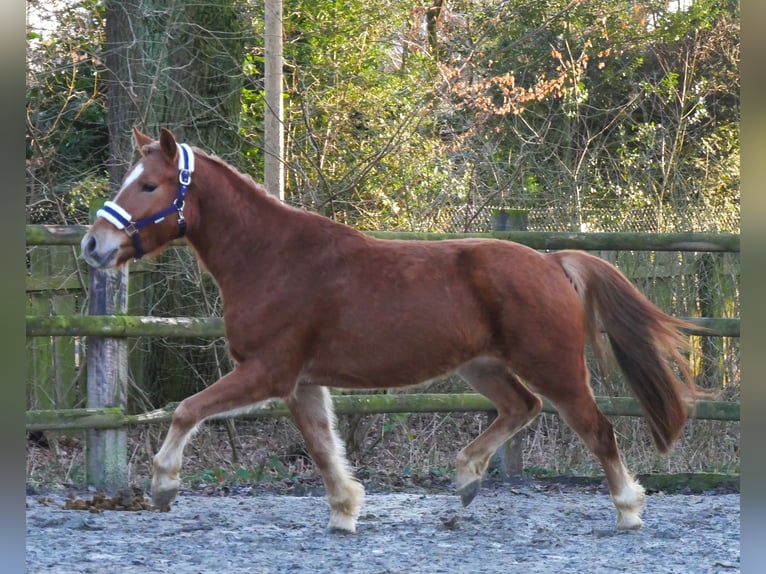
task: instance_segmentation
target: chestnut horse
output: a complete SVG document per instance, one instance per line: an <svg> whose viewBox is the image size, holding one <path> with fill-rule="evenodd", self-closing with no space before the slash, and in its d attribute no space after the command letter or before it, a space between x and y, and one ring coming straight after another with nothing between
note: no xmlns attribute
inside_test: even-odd
<svg viewBox="0 0 766 574"><path fill-rule="evenodd" d="M455 486L465 506L473 500L493 452L540 413L543 394L601 462L616 511L618 529L638 529L645 500L644 490L625 468L611 426L594 401L584 354L586 342L599 351L605 331L616 360L642 406L656 448L665 453L677 438L686 420L686 403L697 395L681 354L687 341L679 329L689 325L660 311L609 263L583 252L571 250L545 254L512 242L488 239L433 241L379 240L326 218L285 205L222 160L184 144L179 145L171 132L163 128L158 142L134 129L141 159L130 169L113 201L108 201L80 243L83 258L93 267L108 268L156 251L183 234L222 291L226 339L237 366L220 380L178 404L162 447L153 459L152 499L156 506L167 509L178 491L183 449L196 427L205 419L277 397L284 399L327 488L331 529L354 532L365 489L351 474L338 434L328 386L352 389L406 386L455 371L496 405L497 416L490 426L457 454Z"/></svg>

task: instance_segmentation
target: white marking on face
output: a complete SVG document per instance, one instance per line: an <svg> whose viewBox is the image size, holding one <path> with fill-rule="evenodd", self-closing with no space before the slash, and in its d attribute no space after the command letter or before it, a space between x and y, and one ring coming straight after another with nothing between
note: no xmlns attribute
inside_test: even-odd
<svg viewBox="0 0 766 574"><path fill-rule="evenodd" d="M128 187L134 182L136 181L138 177L142 174L144 169L143 165L140 161L132 170L125 179L115 199Z"/></svg>

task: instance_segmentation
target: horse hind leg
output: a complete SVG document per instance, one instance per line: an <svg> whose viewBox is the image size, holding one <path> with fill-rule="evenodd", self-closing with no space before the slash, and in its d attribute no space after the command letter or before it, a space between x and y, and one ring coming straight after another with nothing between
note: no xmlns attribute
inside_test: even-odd
<svg viewBox="0 0 766 574"><path fill-rule="evenodd" d="M604 470L612 500L615 506L617 515L616 526L617 530L635 530L641 528L642 524L641 514L644 508L646 500L644 489L629 473L624 464L615 440L612 424L599 409L589 385L587 369L583 357L579 377L567 380L570 385L553 393L545 389L540 389L551 401L564 421L580 436L590 451L596 455Z"/></svg>
<svg viewBox="0 0 766 574"><path fill-rule="evenodd" d="M479 359L461 367L458 371L462 378L475 389L493 402L497 411L497 416L490 426L457 454L455 486L464 506L470 504L477 494L484 474L492 456L501 445L533 420L541 412L542 404L541 399L528 390L515 374L504 363L488 359Z"/></svg>
<svg viewBox="0 0 766 574"><path fill-rule="evenodd" d="M285 400L297 426L303 437L312 459L318 468L325 484L330 510L330 518L328 526L330 530L353 533L356 529L357 518L364 499L364 487L351 475L346 458L343 445L336 432L332 401L327 387L304 384L299 384L291 395Z"/></svg>

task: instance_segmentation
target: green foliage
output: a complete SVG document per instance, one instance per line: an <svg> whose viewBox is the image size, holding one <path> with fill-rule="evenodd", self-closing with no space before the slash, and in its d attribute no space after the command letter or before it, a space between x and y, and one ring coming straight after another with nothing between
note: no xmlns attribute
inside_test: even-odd
<svg viewBox="0 0 766 574"><path fill-rule="evenodd" d="M383 424L383 433L391 433L398 429L408 442L412 442L414 438L413 432L409 429L407 424L411 416L411 413L394 413L388 417L387 422Z"/></svg>
<svg viewBox="0 0 766 574"><path fill-rule="evenodd" d="M298 0L283 7L286 197L289 202L361 228L424 231L487 231L493 209L529 209L530 229L541 229L532 212L544 213L556 230L739 231L739 3L733 0L696 0L687 10L670 11L666 0L636 3L625 0L515 0L500 3L459 0L445 4L437 20L428 21L423 4L410 0ZM107 172L132 153L131 143L114 150L117 140L126 140L133 119L153 134L161 124L172 128L184 139L218 154L261 181L263 176L263 1L164 2L144 0L124 6L134 9L130 40L122 43L130 68L112 64L122 86L130 88L135 108L116 130L125 136L110 140L106 114L117 106L105 90L106 62L116 49L107 50L104 0L71 0L53 3L27 0L28 8L49 16L50 25L29 24L27 38L27 222L86 223L89 200L109 195ZM152 403L163 403L162 394L171 392L175 400L201 389L230 367L222 342L189 341L179 352L177 342L143 342L150 357L142 376L162 383L144 390ZM216 290L192 260L168 253L162 261L163 283L141 288L145 310L156 315L213 315L221 310ZM179 355L171 362L163 346ZM685 217L694 210L705 218Z"/></svg>
<svg viewBox="0 0 766 574"><path fill-rule="evenodd" d="M427 54L399 50L397 38L404 35L412 24L409 19L414 3L374 3L349 0L331 3L305 2L292 6L284 24L288 41L285 51L290 69L286 107L289 149L288 195L291 201L308 206L325 214L364 227L384 225L392 227L417 225L412 221L426 197L437 195L445 175L439 171L439 144L434 139L430 88L435 80L436 66Z"/></svg>
<svg viewBox="0 0 766 574"><path fill-rule="evenodd" d="M572 217L559 225L583 226L588 208L629 209L650 207L659 213L687 208L690 201L738 222L739 199L739 3L732 0L697 0L685 10L669 10L665 0L637 4L625 1L516 0L504 3L451 2L430 22L423 7L414 1L302 0L285 6L283 22L285 42L286 197L291 202L361 227L439 231L449 213L467 205L474 214L491 207L534 208L553 204ZM148 2L143 55L149 76L158 78L151 104L144 112L148 122L191 122L199 142L261 180L263 136L263 3L217 1L185 6L183 15L167 12ZM58 25L53 33L29 28L28 133L29 221L83 220L81 188L103 193L95 183L106 172L108 141L104 84L104 3L98 0L82 0L48 13ZM182 78L186 49L195 54L195 83ZM178 86L196 91L184 100L179 121ZM31 0L27 5L46 12L47 4ZM69 190L80 180L87 180L70 199ZM234 53L243 53L241 64L231 61ZM225 120L233 122L229 130L219 128Z"/></svg>
<svg viewBox="0 0 766 574"><path fill-rule="evenodd" d="M105 196L105 188L101 179L108 159L108 132L106 126L106 97L103 79L105 69L99 55L104 40L103 3L92 0L86 0L75 6L64 5L52 8L40 2L28 2L28 7L55 27L55 32L42 33L31 30L28 35L26 106L27 212L27 223L52 222L87 222L87 206L90 196Z"/></svg>
<svg viewBox="0 0 766 574"><path fill-rule="evenodd" d="M483 198L495 191L501 200L516 206L533 205L542 199L529 194L529 176L539 183L545 201L571 205L576 213L591 205L653 206L660 212L667 206L683 210L690 202L710 201L734 215L738 206L738 131L738 6L731 2L701 0L686 11L669 12L662 1L644 6L641 11L629 2L518 2L486 7L471 22L477 42L456 41L452 54L450 82L447 97L458 113L474 120L460 142L462 148L481 150L478 154L464 153L465 167L475 173L476 190ZM490 147L495 162L482 161ZM719 201L722 193L731 201Z"/></svg>
<svg viewBox="0 0 766 574"><path fill-rule="evenodd" d="M80 179L73 182L72 187L66 192L66 201L62 202L65 217L67 221L75 221L81 218L82 215L89 212L91 203L96 199L109 197L109 181L108 174L91 173Z"/></svg>
<svg viewBox="0 0 766 574"><path fill-rule="evenodd" d="M239 485L278 481L295 477L277 455L269 455L264 462L253 467L235 466L228 468L217 467L197 470L185 477L184 480L193 485L207 484L212 485Z"/></svg>

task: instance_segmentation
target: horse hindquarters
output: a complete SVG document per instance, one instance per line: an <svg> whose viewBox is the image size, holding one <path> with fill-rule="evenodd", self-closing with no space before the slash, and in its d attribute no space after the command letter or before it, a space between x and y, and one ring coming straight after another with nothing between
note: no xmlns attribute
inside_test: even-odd
<svg viewBox="0 0 766 574"><path fill-rule="evenodd" d="M519 373L534 391L546 397L553 405L564 422L577 433L587 447L598 459L605 473L611 496L617 512L617 529L622 530L641 528L642 523L640 515L645 503L644 490L631 476L625 467L615 439L612 425L598 407L590 385L583 345L563 344L568 336L577 337L578 330L576 316L563 316L557 330L550 333L549 339L560 343L558 352L532 356L531 351L521 359L517 355L515 365L521 366Z"/></svg>
<svg viewBox="0 0 766 574"><path fill-rule="evenodd" d="M633 479L624 464L614 436L613 426L597 405L589 381L589 376L583 353L577 360L561 361L557 366L559 370L558 375L549 372L548 377L561 376L560 382L565 384L555 384L542 391L555 407L561 417L580 437L591 452L597 457L603 468L612 500L617 511L616 524L617 530L631 530L640 528L643 524L640 516L645 504L645 496L643 487Z"/></svg>
<svg viewBox="0 0 766 574"><path fill-rule="evenodd" d="M531 390L544 396L554 405L562 418L581 438L589 450L595 454L603 467L617 513L617 529L634 529L642 526L640 515L645 499L643 488L634 481L623 464L610 422L599 409L590 385L588 368L585 359L585 346L592 318L588 317L580 297L558 265L552 266L533 261L535 273L523 275L534 280L525 281L527 287L523 292L517 283L514 299L506 302L503 318L510 317L513 321L505 321L504 346L504 359L514 375L505 377L505 387L512 388L517 375ZM511 411L517 414L506 420L515 420L521 427L528 422L521 411L527 409L530 415L536 414L534 407L524 399L524 394L519 392ZM502 385L494 384L498 389L490 399L496 402ZM508 389L503 394L511 396Z"/></svg>

